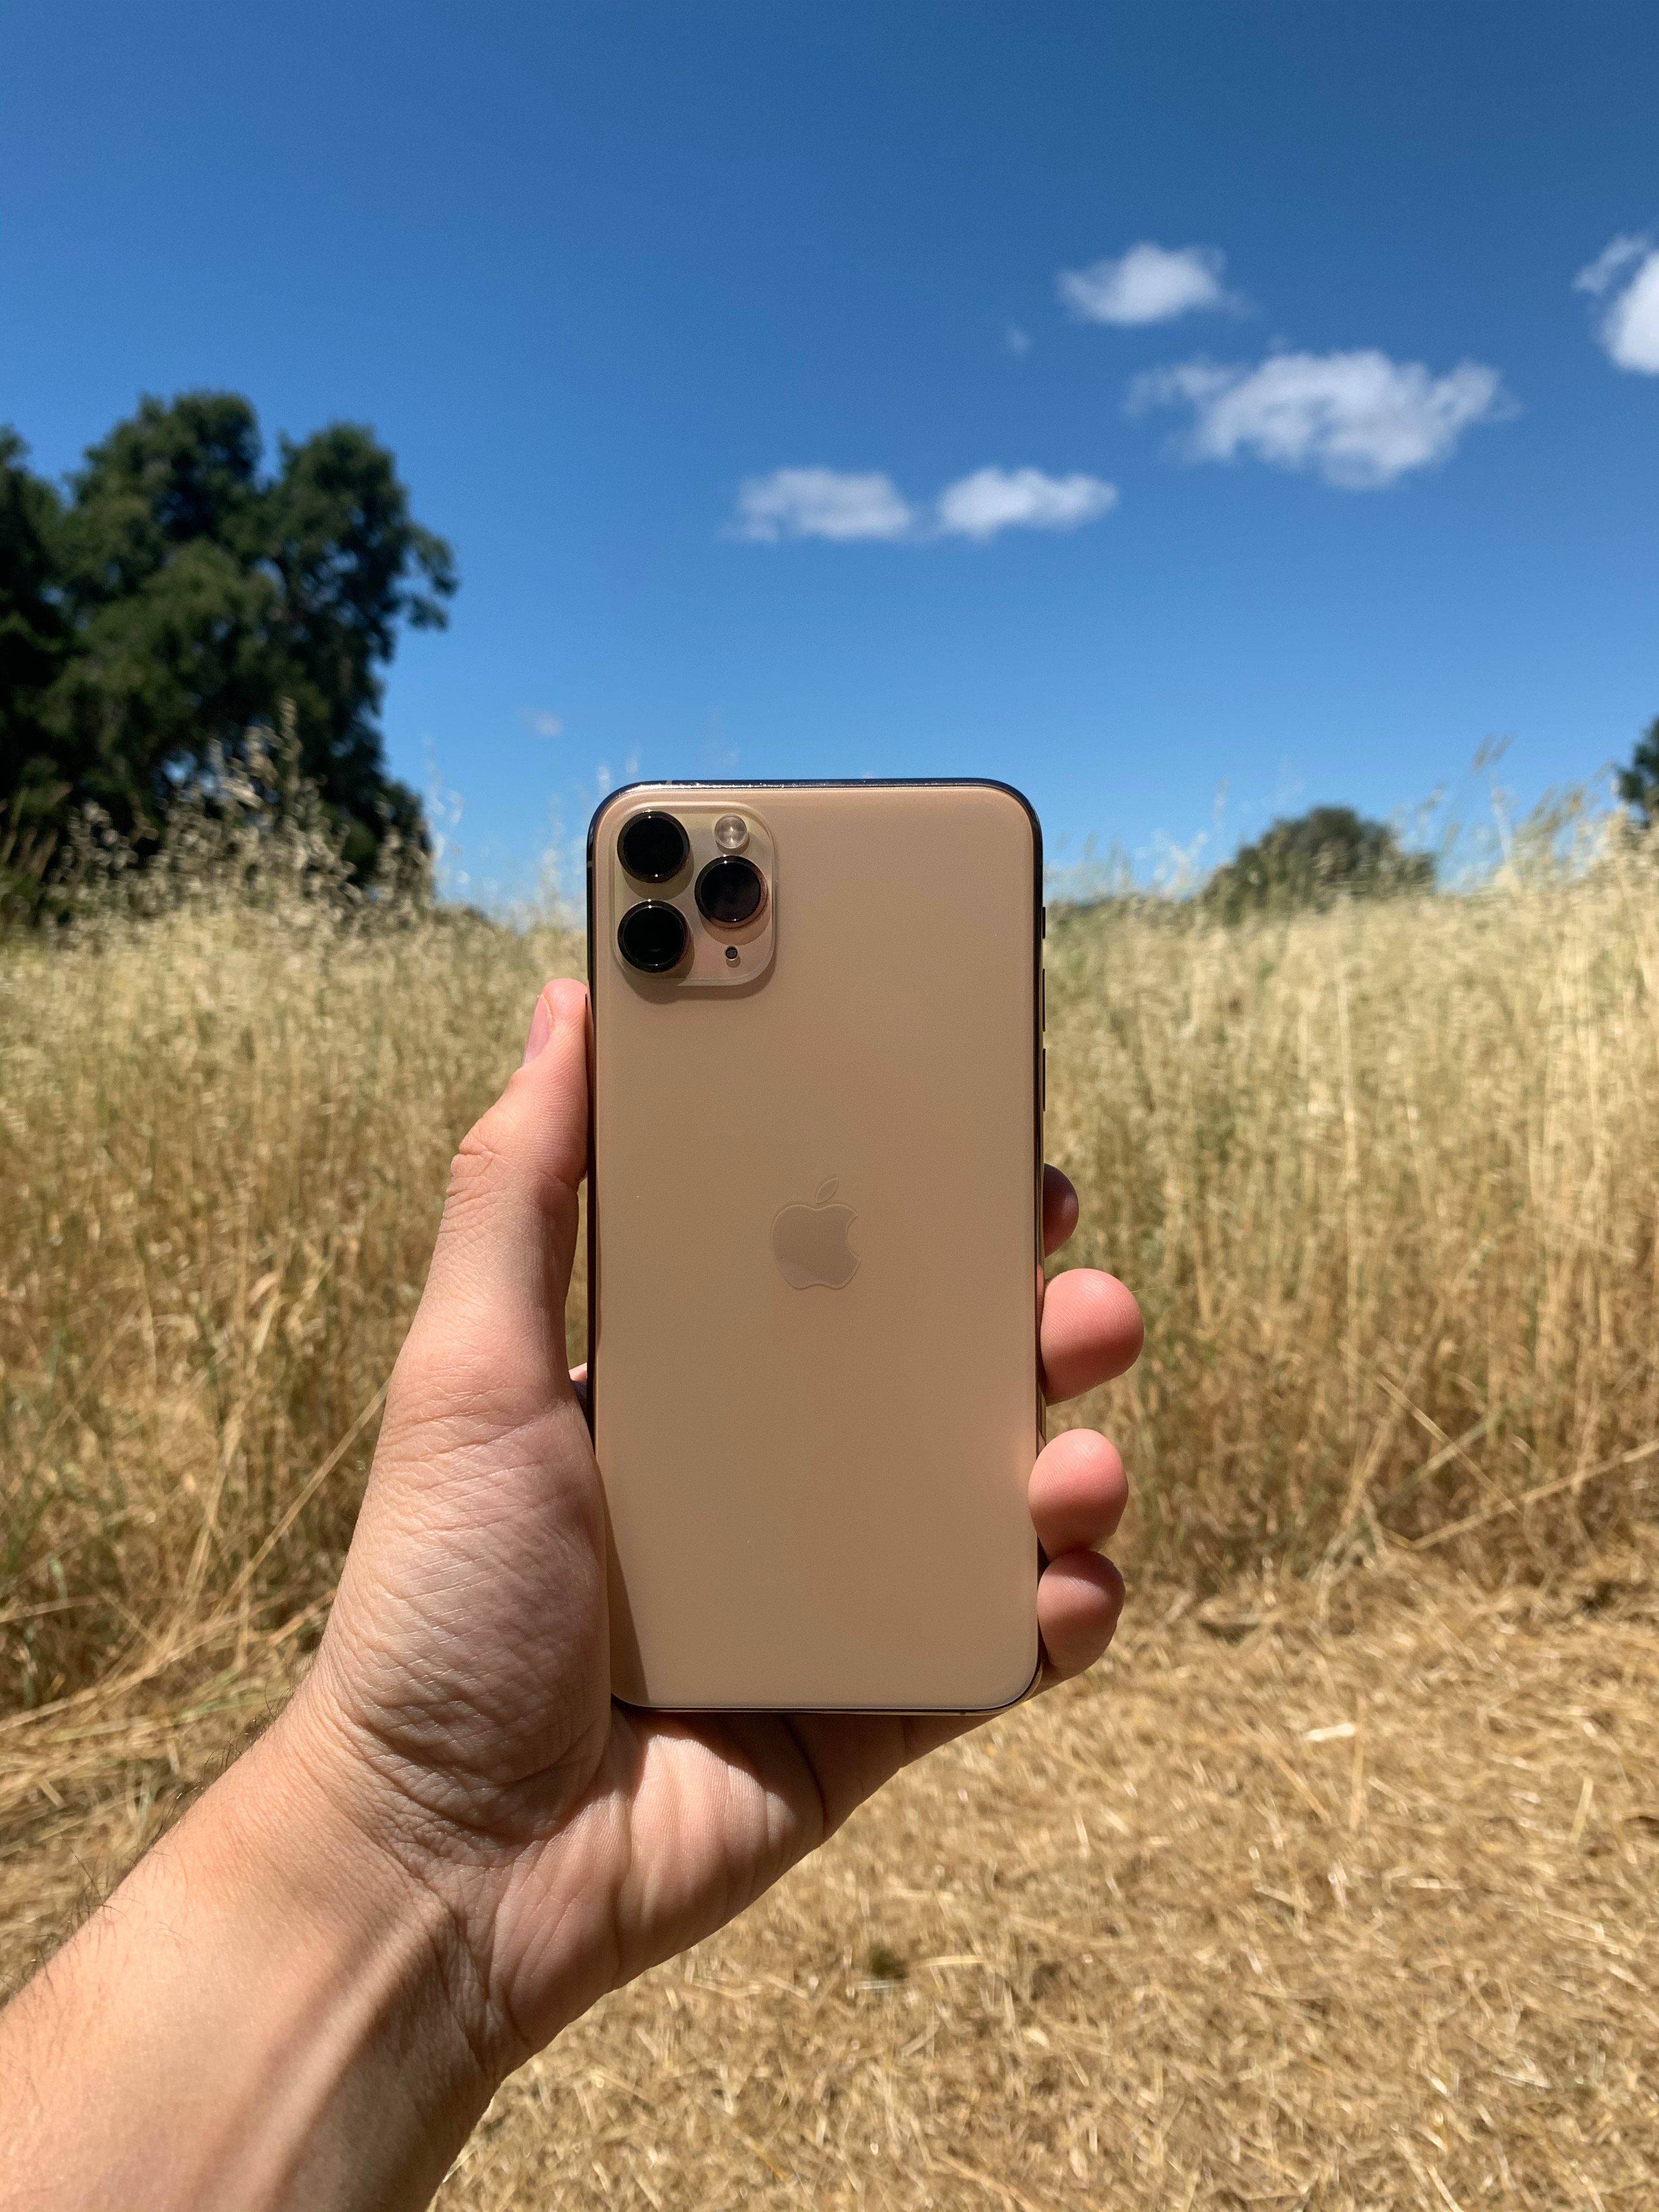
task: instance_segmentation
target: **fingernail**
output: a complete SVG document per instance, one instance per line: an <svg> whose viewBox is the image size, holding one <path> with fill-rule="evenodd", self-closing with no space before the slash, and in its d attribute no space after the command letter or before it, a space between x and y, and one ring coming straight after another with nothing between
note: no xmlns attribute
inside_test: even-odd
<svg viewBox="0 0 1659 2212"><path fill-rule="evenodd" d="M538 1055L550 1039L553 1026L552 1015L544 994L538 998L526 1044L522 1065L526 1066Z"/></svg>

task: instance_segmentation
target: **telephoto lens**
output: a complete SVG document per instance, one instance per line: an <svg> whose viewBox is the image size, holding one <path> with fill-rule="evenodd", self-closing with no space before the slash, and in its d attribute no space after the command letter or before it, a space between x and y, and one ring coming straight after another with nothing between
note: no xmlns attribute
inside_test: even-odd
<svg viewBox="0 0 1659 2212"><path fill-rule="evenodd" d="M669 881L686 865L690 849L684 829L672 814L647 809L631 817L620 833L617 849L622 866L629 875L642 882L655 884Z"/></svg>
<svg viewBox="0 0 1659 2212"><path fill-rule="evenodd" d="M698 876L696 887L696 904L706 919L718 926L736 927L750 921L761 908L764 896L764 880L752 861L737 855L725 855L709 863Z"/></svg>
<svg viewBox="0 0 1659 2212"><path fill-rule="evenodd" d="M677 908L665 902L647 901L634 906L624 915L618 927L617 942L623 958L632 968L648 974L665 974L674 969L684 957L690 935L685 920Z"/></svg>

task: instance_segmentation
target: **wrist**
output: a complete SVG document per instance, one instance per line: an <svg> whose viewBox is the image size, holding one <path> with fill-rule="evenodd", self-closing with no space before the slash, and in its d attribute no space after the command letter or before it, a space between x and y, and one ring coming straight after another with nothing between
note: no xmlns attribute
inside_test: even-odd
<svg viewBox="0 0 1659 2212"><path fill-rule="evenodd" d="M209 2060L217 2075L213 2100L225 2122L201 2201L268 2208L425 2204L495 2088L471 1960L440 1898L363 1835L299 1714L285 1716L222 1778L140 1870L159 1886L158 1908L189 1911L188 2020L198 2038L216 2009L227 2051Z"/></svg>
<svg viewBox="0 0 1659 2212"><path fill-rule="evenodd" d="M521 2056L495 2015L472 1931L472 1915L434 1870L410 1823L388 1818L374 1783L316 1722L303 1692L271 1729L223 1778L203 1805L213 1807L224 1880L269 1898L268 1917L302 1941L309 1957L308 1978L337 1994L336 2029L361 2057L396 2047L399 2075L423 2112L456 2112L462 2137Z"/></svg>
<svg viewBox="0 0 1659 2212"><path fill-rule="evenodd" d="M258 2042L260 2119L245 2140L234 2201L252 2205L425 2204L504 2075L473 1956L458 1918L438 1892L356 1819L349 1777L337 1771L301 1707L286 1713L195 1808L203 1833L191 1842L210 1871L200 1888L220 1903L221 1932L210 1938L208 1972L240 1958L258 1996L246 2020Z"/></svg>
<svg viewBox="0 0 1659 2212"><path fill-rule="evenodd" d="M432 1972L485 2086L479 2109L501 2081L629 1972L619 1963L612 1868L613 1829L580 1771L514 1786L471 1773L447 1739L441 1760L419 1757L367 1716L347 1674L331 1668L328 1645L268 1740L295 1769L311 1802L322 1802L363 1862L372 1890L393 1899L413 1898L431 1930Z"/></svg>

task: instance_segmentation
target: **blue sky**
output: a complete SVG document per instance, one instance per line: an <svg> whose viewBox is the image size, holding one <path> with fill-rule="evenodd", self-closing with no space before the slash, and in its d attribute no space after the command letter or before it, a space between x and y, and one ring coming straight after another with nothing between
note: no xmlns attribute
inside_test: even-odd
<svg viewBox="0 0 1659 2212"><path fill-rule="evenodd" d="M1207 863L1279 811L1336 799L1389 815L1445 787L1477 811L1468 763L1484 738L1510 738L1500 774L1522 805L1627 756L1659 690L1659 13L1650 4L1045 4L1045 0L453 6L118 7L105 0L10 0L0 88L0 411L58 471L145 391L244 390L274 439L341 416L370 422L396 450L421 517L455 543L464 584L447 635L407 640L391 677L385 727L397 771L440 790L452 881L522 890L546 848L567 849L604 784L633 775L994 774L1031 793L1059 860L1114 843L1149 874L1178 848Z"/></svg>

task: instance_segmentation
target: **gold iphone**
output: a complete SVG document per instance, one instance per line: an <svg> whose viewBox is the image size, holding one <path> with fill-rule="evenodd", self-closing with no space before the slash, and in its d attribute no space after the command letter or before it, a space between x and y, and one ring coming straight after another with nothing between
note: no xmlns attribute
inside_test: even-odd
<svg viewBox="0 0 1659 2212"><path fill-rule="evenodd" d="M964 782L644 784L612 793L594 815L588 842L588 934L594 1059L589 1226L590 1407L609 1519L612 1689L631 1704L681 1710L981 1711L1019 1699L1037 1671L1036 1552L1026 1486L1043 1433L1037 1341L1041 1290L1042 876L1040 827L1028 803L1004 785Z"/></svg>

